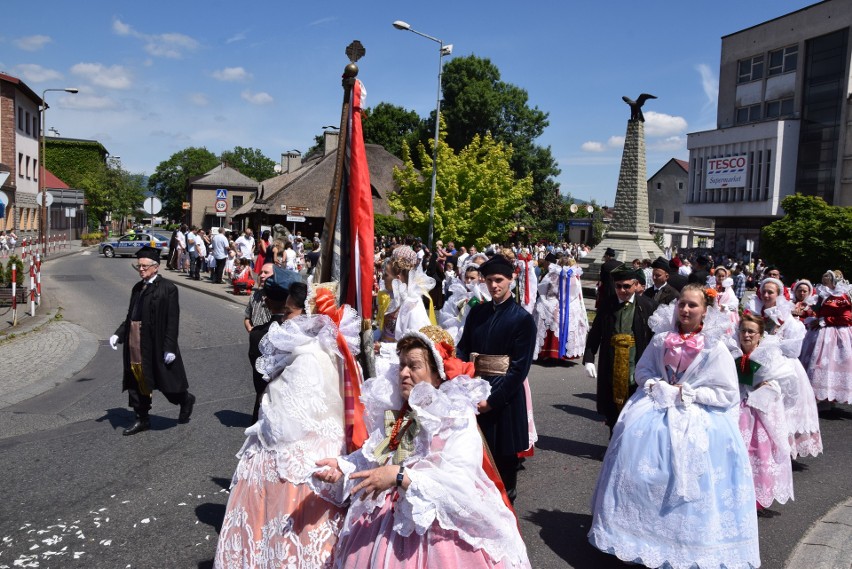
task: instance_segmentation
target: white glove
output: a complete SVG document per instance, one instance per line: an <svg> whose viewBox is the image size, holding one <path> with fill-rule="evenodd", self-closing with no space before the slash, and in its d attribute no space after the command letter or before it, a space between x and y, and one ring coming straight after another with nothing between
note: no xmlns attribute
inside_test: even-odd
<svg viewBox="0 0 852 569"><path fill-rule="evenodd" d="M169 352L165 352L164 355L164 363L168 365L172 363L176 358L176 354Z"/></svg>
<svg viewBox="0 0 852 569"><path fill-rule="evenodd" d="M110 347L114 350L117 350L117 345L119 338L117 335L112 335L109 339L109 343Z"/></svg>
<svg viewBox="0 0 852 569"><path fill-rule="evenodd" d="M590 362L584 365L587 375L592 378L596 378L597 377L597 373L595 364Z"/></svg>
<svg viewBox="0 0 852 569"><path fill-rule="evenodd" d="M657 409L665 409L676 405L681 393L680 388L665 381L660 380L655 383L646 382L646 392L654 402Z"/></svg>

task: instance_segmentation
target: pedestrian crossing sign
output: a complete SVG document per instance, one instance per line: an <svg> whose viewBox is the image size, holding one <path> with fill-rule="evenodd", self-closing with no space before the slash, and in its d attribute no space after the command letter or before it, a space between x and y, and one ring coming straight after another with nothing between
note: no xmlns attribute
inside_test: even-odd
<svg viewBox="0 0 852 569"><path fill-rule="evenodd" d="M216 199L219 200L226 200L227 198L227 190L225 189L217 189L216 192Z"/></svg>

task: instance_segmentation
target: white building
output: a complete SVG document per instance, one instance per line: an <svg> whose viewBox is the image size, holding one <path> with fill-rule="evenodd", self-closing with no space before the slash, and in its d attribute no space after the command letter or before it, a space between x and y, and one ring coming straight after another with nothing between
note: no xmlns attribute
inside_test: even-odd
<svg viewBox="0 0 852 569"><path fill-rule="evenodd" d="M760 228L785 214L780 206L783 198L796 192L823 198L830 205L852 206L852 141L850 79L852 0L826 0L803 9L723 37L720 63L717 130L688 134L689 164L689 182L684 210L687 215L715 219L715 250L745 256L745 240L752 239L759 243Z"/></svg>

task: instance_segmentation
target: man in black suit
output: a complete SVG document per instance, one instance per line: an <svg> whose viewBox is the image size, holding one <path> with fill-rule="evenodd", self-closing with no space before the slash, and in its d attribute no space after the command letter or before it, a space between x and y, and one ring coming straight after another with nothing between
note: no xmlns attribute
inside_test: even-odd
<svg viewBox="0 0 852 569"><path fill-rule="evenodd" d="M676 289L679 293L682 288L687 284L688 280L686 276L680 274L678 265L671 259L668 264L669 277L667 281L668 285Z"/></svg>
<svg viewBox="0 0 852 569"><path fill-rule="evenodd" d="M598 311L588 335L583 360L588 376L597 378L597 412L604 416L611 433L626 400L637 388L633 377L635 365L654 335L648 325L648 320L657 306L654 300L636 293L639 275L631 268L623 265L612 272L616 298L615 302ZM594 363L596 352L598 356L598 369Z"/></svg>
<svg viewBox="0 0 852 569"><path fill-rule="evenodd" d="M616 252L611 248L607 248L603 256L603 262L600 272L600 279L597 292L596 307L599 311L609 304L615 304L618 302L613 284L611 273L623 264L616 260Z"/></svg>
<svg viewBox="0 0 852 569"><path fill-rule="evenodd" d="M669 261L663 257L659 257L651 263L652 273L652 286L647 287L644 293L644 296L651 298L659 305L668 304L679 297L679 291L668 283L670 278L669 271Z"/></svg>

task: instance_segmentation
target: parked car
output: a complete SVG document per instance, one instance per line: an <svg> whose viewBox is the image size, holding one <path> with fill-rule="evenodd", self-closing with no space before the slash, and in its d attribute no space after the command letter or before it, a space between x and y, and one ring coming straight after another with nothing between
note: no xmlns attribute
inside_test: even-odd
<svg viewBox="0 0 852 569"><path fill-rule="evenodd" d="M98 252L108 258L119 256L134 256L143 247L147 245L156 246L161 252L161 258L167 258L169 249L170 236L161 233L151 232L140 232L138 233L125 235L115 240L100 243Z"/></svg>

